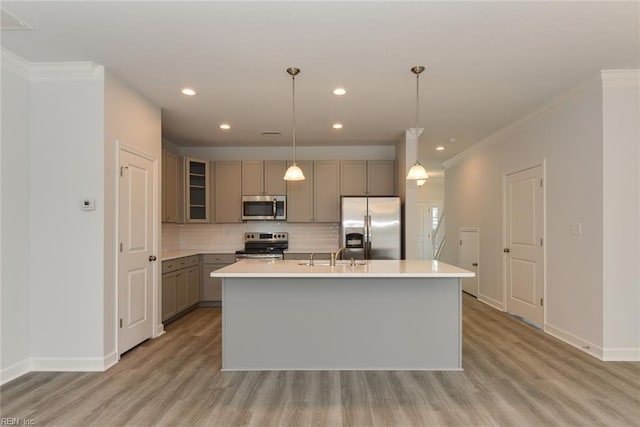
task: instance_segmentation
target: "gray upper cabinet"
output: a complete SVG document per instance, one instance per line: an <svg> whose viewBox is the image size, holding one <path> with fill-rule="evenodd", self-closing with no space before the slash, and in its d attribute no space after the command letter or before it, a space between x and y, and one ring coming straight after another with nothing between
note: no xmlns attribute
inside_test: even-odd
<svg viewBox="0 0 640 427"><path fill-rule="evenodd" d="M186 200L186 222L210 222L210 180L209 161L191 158L185 158Z"/></svg>
<svg viewBox="0 0 640 427"><path fill-rule="evenodd" d="M292 181L286 182L287 208L287 222L314 222L314 216L313 181L314 183L313 165L313 161L298 161L297 164L301 169L306 179L302 181ZM287 167L292 163L287 163Z"/></svg>
<svg viewBox="0 0 640 427"><path fill-rule="evenodd" d="M340 192L342 196L365 196L367 193L367 161L349 160L340 162L341 177Z"/></svg>
<svg viewBox="0 0 640 427"><path fill-rule="evenodd" d="M349 160L340 162L341 174L340 193L344 196L390 196L395 195L395 162L392 160L368 161Z"/></svg>
<svg viewBox="0 0 640 427"><path fill-rule="evenodd" d="M172 153L166 150L162 150L162 196L163 200L162 205L162 222L184 223L184 210L185 205L184 198L184 186L183 159Z"/></svg>
<svg viewBox="0 0 640 427"><path fill-rule="evenodd" d="M394 196L396 192L395 177L396 179L395 168L395 161L391 160L382 160L378 161L367 161L367 195L372 196Z"/></svg>
<svg viewBox="0 0 640 427"><path fill-rule="evenodd" d="M242 190L241 184L242 180L242 166L240 161L216 161L214 167L215 222L222 223L237 223L242 222L242 208L241 204Z"/></svg>
<svg viewBox="0 0 640 427"><path fill-rule="evenodd" d="M314 218L316 222L340 222L340 161L314 161L313 193L314 201Z"/></svg>
<svg viewBox="0 0 640 427"><path fill-rule="evenodd" d="M283 178L286 170L286 163L282 161L242 161L242 195L282 195L286 194L286 183Z"/></svg>
<svg viewBox="0 0 640 427"><path fill-rule="evenodd" d="M242 170L242 195L262 195L264 191L263 187L264 165L263 161L243 161L241 166Z"/></svg>
<svg viewBox="0 0 640 427"><path fill-rule="evenodd" d="M264 193L267 195L285 195L287 190L284 178L287 166L285 161L264 161Z"/></svg>

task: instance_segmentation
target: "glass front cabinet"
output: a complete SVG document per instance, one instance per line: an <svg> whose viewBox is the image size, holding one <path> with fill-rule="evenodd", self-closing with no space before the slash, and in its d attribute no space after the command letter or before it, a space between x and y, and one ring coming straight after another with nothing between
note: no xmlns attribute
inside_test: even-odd
<svg viewBox="0 0 640 427"><path fill-rule="evenodd" d="M186 222L191 223L205 223L210 221L210 168L209 161L191 158L185 158L185 163L186 199Z"/></svg>

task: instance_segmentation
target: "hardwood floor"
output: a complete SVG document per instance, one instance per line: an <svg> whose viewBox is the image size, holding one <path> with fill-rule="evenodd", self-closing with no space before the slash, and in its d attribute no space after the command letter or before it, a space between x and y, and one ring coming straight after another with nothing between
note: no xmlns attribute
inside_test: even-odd
<svg viewBox="0 0 640 427"><path fill-rule="evenodd" d="M580 425L640 426L640 363L601 362L509 316L494 310L466 295L463 299L463 372L281 371L257 372L221 372L221 308L199 308L168 326L166 334L158 339L148 341L126 354L117 365L103 373L31 373L0 387L1 416L31 419L39 426L156 426L234 426L238 425L301 426L387 426L457 425L550 426Z"/></svg>

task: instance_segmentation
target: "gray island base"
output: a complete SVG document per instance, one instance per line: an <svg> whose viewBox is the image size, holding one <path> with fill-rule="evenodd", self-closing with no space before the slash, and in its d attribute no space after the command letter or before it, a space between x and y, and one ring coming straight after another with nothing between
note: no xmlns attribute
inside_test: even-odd
<svg viewBox="0 0 640 427"><path fill-rule="evenodd" d="M474 273L434 261L368 261L366 265L300 266L297 261L259 261L249 260L240 262L210 274L223 278L223 343L222 368L229 371L242 370L462 370L461 338L461 277L471 277Z"/></svg>

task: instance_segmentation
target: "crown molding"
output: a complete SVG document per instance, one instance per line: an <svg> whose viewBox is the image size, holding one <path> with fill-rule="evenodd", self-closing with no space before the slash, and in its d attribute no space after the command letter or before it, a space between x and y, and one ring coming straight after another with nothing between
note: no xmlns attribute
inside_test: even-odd
<svg viewBox="0 0 640 427"><path fill-rule="evenodd" d="M602 70L601 75L603 87L640 87L640 70L636 69L626 69L624 70Z"/></svg>
<svg viewBox="0 0 640 427"><path fill-rule="evenodd" d="M65 81L70 80L76 81L81 80L94 80L104 78L104 67L91 62L54 62L50 63L31 63L31 80L36 80L40 81L45 80Z"/></svg>
<svg viewBox="0 0 640 427"><path fill-rule="evenodd" d="M31 65L28 61L9 50L4 48L0 48L1 67L4 70L10 71L19 76L26 79L30 79L30 75Z"/></svg>
<svg viewBox="0 0 640 427"><path fill-rule="evenodd" d="M98 80L104 78L104 67L91 62L52 62L34 63L30 62L11 51L1 47L1 55L2 69L10 71L28 80L54 80L59 81Z"/></svg>

